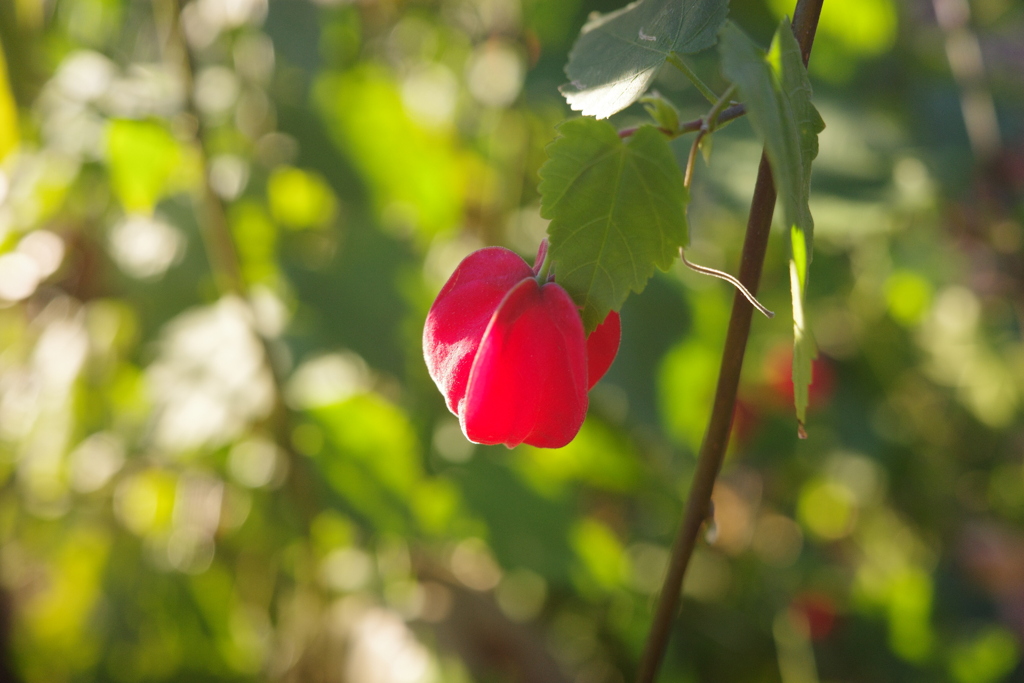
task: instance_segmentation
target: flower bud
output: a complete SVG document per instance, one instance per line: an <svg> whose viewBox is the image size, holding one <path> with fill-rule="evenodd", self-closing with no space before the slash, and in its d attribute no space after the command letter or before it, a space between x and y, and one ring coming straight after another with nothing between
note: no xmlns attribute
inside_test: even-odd
<svg viewBox="0 0 1024 683"><path fill-rule="evenodd" d="M477 250L462 261L440 292L427 317L423 338L425 362L431 375L469 440L485 444L503 444L511 448L521 443L556 449L569 443L581 427L588 406L587 391L601 378L613 361L619 345L620 325L618 314L613 312L587 339L578 310L567 292L555 282L539 283L532 268L514 252L496 247Z"/></svg>

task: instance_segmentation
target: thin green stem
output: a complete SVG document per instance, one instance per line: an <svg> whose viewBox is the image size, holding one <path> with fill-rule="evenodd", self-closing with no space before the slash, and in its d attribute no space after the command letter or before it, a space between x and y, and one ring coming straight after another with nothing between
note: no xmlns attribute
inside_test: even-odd
<svg viewBox="0 0 1024 683"><path fill-rule="evenodd" d="M729 104L737 89L736 85L732 84L715 103L705 118L706 123L709 132L714 132L717 127L719 117Z"/></svg>
<svg viewBox="0 0 1024 683"><path fill-rule="evenodd" d="M545 252L543 261L537 275L538 282L542 285L546 283L548 279L549 273L552 263L550 248L550 246Z"/></svg>
<svg viewBox="0 0 1024 683"><path fill-rule="evenodd" d="M718 97L699 77L695 72L686 65L679 54L675 52L671 52L666 60L674 66L686 76L697 89L710 103L715 104L718 99Z"/></svg>
<svg viewBox="0 0 1024 683"><path fill-rule="evenodd" d="M684 175L684 187L689 188L691 184L693 169L695 165L697 153L701 142L708 132L702 128L698 133L692 144L689 152Z"/></svg>
<svg viewBox="0 0 1024 683"><path fill-rule="evenodd" d="M684 176L684 187L690 188L697 152L704 138L716 130L720 116L730 101L737 88L733 83L714 104L706 116L702 118L698 133L691 147L689 154Z"/></svg>
<svg viewBox="0 0 1024 683"><path fill-rule="evenodd" d="M683 579L702 527L709 516L712 492L727 449L746 346L752 322L753 305L738 291L734 298L711 416L698 458L682 522L676 537L668 570L636 677L637 683L653 683L667 648L673 622L678 610ZM750 292L756 294L765 258L776 199L776 192L769 163L766 156L762 154L744 241L738 277ZM793 28L806 66L822 6L823 0L798 0L793 23Z"/></svg>

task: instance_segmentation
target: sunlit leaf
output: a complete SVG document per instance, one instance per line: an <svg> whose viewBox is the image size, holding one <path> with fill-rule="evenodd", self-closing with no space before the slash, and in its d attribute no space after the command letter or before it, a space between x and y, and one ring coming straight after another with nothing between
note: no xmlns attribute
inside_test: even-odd
<svg viewBox="0 0 1024 683"><path fill-rule="evenodd" d="M115 497L115 510L121 522L131 531L141 536L153 536L165 533L172 521L173 509L178 482L172 473L156 468L143 471L122 482Z"/></svg>
<svg viewBox="0 0 1024 683"><path fill-rule="evenodd" d="M541 168L542 215L549 219L550 252L557 282L565 287L582 310L585 327L591 332L610 312L619 309L631 291L641 292L657 267L667 270L688 238L685 210L689 197L667 139L652 126L644 126L624 142L610 124L587 118L567 121L558 128L560 135L548 148L549 161Z"/></svg>
<svg viewBox="0 0 1024 683"><path fill-rule="evenodd" d="M316 408L312 412L324 427L330 447L320 454L320 463L330 484L347 502L382 528L397 531L405 528L401 502L407 504L422 475L416 436L404 412L378 395L368 393L354 396L338 403Z"/></svg>
<svg viewBox="0 0 1024 683"><path fill-rule="evenodd" d="M16 104L9 83L6 62L2 45L0 45L0 160L4 159L17 145L19 141L19 130Z"/></svg>
<svg viewBox="0 0 1024 683"><path fill-rule="evenodd" d="M273 171L268 181L267 190L270 212L277 222L286 227L296 229L324 226L333 219L336 211L336 201L333 193L324 179L318 174L291 167L281 167Z"/></svg>
<svg viewBox="0 0 1024 683"><path fill-rule="evenodd" d="M571 443L561 449L541 449L525 446L516 451L519 470L537 490L555 493L560 491L570 482L581 481L600 489L622 492L628 491L636 486L640 475L637 457L628 439L599 421L588 419Z"/></svg>
<svg viewBox="0 0 1024 683"><path fill-rule="evenodd" d="M398 86L388 74L379 68L363 67L348 72L328 74L321 77L314 86L314 100L330 132L368 182L374 202L387 221L413 227L428 237L438 232L453 229L459 222L465 190L464 159L451 132L429 130L417 124L406 112Z"/></svg>
<svg viewBox="0 0 1024 683"><path fill-rule="evenodd" d="M182 156L177 141L163 125L154 121L119 120L110 121L107 132L107 162L111 178L111 186L126 211L150 212L162 196Z"/></svg>
<svg viewBox="0 0 1024 683"><path fill-rule="evenodd" d="M852 530L856 515L856 502L852 492L845 486L830 480L821 479L808 481L801 491L797 507L798 516L805 528L817 537L826 540L836 540L849 534Z"/></svg>
<svg viewBox="0 0 1024 683"><path fill-rule="evenodd" d="M890 316L902 325L912 326L920 322L928 312L933 295L931 283L922 275L910 270L899 270L891 274L885 284L885 298Z"/></svg>
<svg viewBox="0 0 1024 683"><path fill-rule="evenodd" d="M817 30L818 36L830 39L822 42L831 42L836 41L842 44L848 54L860 56L873 56L883 53L891 48L896 39L899 21L898 5L892 0L860 0L855 3L823 3ZM794 4L791 0L770 0L769 5L779 18L792 12Z"/></svg>
<svg viewBox="0 0 1024 683"><path fill-rule="evenodd" d="M899 30L900 18L896 2L892 0L860 0L856 2L831 2L823 4L816 35L815 56L810 65L811 72L820 77L834 83L846 83L854 76L861 62L889 52L895 44ZM775 15L780 18L793 13L794 3L790 0L769 0L768 4Z"/></svg>
<svg viewBox="0 0 1024 683"><path fill-rule="evenodd" d="M602 588L611 589L621 583L624 577L623 547L613 532L604 523L592 518L583 518L576 523L571 532L571 544L588 573L590 578Z"/></svg>
<svg viewBox="0 0 1024 683"><path fill-rule="evenodd" d="M96 629L90 628L97 604L101 600L103 575L111 547L111 531L100 526L81 526L67 529L46 569L46 581L28 596L20 610L26 630L48 656L35 663L40 680L68 679L71 671L86 669L92 664L99 644Z"/></svg>
<svg viewBox="0 0 1024 683"><path fill-rule="evenodd" d="M331 550L352 545L356 538L357 528L350 518L333 510L326 510L319 513L310 525L310 541L320 556L328 554Z"/></svg>
<svg viewBox="0 0 1024 683"><path fill-rule="evenodd" d="M230 227L236 244L243 272L247 281L253 283L270 280L277 272L275 257L276 253L277 231L266 210L260 203L252 200L241 200L230 207L228 215Z"/></svg>
<svg viewBox="0 0 1024 683"><path fill-rule="evenodd" d="M950 656L949 669L957 683L994 683L1003 679L1015 669L1020 659L1020 646L1014 633L1000 626L990 626L968 642L958 643L953 649Z"/></svg>
<svg viewBox="0 0 1024 683"><path fill-rule="evenodd" d="M406 415L397 407L374 394L364 394L355 396L340 403L316 411L328 428L328 436L346 458L357 460L364 464L384 486L398 494L407 495L422 475L418 453L418 442Z"/></svg>
<svg viewBox="0 0 1024 683"><path fill-rule="evenodd" d="M907 661L920 664L926 661L934 651L937 638L932 624L935 583L931 574L923 568L912 566L896 572L890 579L887 609L889 625L889 647L895 654Z"/></svg>
<svg viewBox="0 0 1024 683"><path fill-rule="evenodd" d="M566 73L571 82L560 89L573 109L598 118L606 118L636 101L648 88L658 68L672 52L690 55L715 45L717 31L728 16L727 0L639 0L617 11L594 18L585 25L569 56Z"/></svg>
<svg viewBox="0 0 1024 683"><path fill-rule="evenodd" d="M794 402L800 427L800 435L804 437L803 426L809 401L809 390L813 377L813 362L817 355L816 345L806 322L804 307L806 296L807 268L809 260L808 247L805 238L806 234L795 227L790 230L793 256L790 261L790 273L793 316L794 342L793 368L792 373L794 392Z"/></svg>
<svg viewBox="0 0 1024 683"><path fill-rule="evenodd" d="M671 436L685 444L694 452L698 451L706 427L713 399L721 350L695 339L684 342L670 351L663 360L659 378L659 392L663 421Z"/></svg>
<svg viewBox="0 0 1024 683"><path fill-rule="evenodd" d="M449 480L440 478L422 480L415 489L409 503L422 529L430 533L439 534L446 530L451 520L458 510L461 498L458 487Z"/></svg>
<svg viewBox="0 0 1024 683"><path fill-rule="evenodd" d="M802 61L799 46L786 19L777 28L769 53L763 53L736 25L728 24L722 30L720 47L723 70L738 88L754 128L763 140L781 205L783 222L790 230L792 241L791 279L794 322L794 393L797 417L802 427L806 417L812 361L816 354L815 345L805 322L804 305L808 266L811 260L813 225L809 204L811 163L818 153L817 136L825 125L811 102L811 87Z"/></svg>

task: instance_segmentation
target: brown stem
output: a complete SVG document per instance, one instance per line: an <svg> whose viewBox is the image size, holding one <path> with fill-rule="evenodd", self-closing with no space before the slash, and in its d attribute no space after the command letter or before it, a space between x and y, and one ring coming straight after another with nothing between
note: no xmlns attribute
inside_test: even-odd
<svg viewBox="0 0 1024 683"><path fill-rule="evenodd" d="M695 120L682 123L675 132L666 128L658 128L661 132L673 138L691 132L696 132L700 130L704 122L704 117ZM746 114L745 106L741 103L730 106L723 110L717 119L719 125L729 122ZM630 136L640 129L640 125L620 130L618 134L620 138L625 138Z"/></svg>
<svg viewBox="0 0 1024 683"><path fill-rule="evenodd" d="M692 174L696 159L697 154L700 147L701 142L708 132L706 128L701 128L699 131L692 144L689 152L684 175L684 187L689 188L692 180Z"/></svg>
<svg viewBox="0 0 1024 683"><path fill-rule="evenodd" d="M653 683L666 650L674 617L678 608L683 580L701 528L709 514L712 491L728 445L739 381L754 309L743 295L737 291L734 298L710 421L699 455L683 519L676 538L671 559L636 679L637 683ZM756 295L765 257L776 198L776 191L767 157L762 154L753 196L741 258L739 280ZM804 64L808 60L823 0L798 0L793 23L793 29L801 48Z"/></svg>
<svg viewBox="0 0 1024 683"><path fill-rule="evenodd" d="M692 144L685 171L684 180L684 187L689 188L690 186L697 152L703 139L708 135L716 130L720 118L736 89L736 85L731 85L728 89L714 104L711 110L701 121L698 134Z"/></svg>

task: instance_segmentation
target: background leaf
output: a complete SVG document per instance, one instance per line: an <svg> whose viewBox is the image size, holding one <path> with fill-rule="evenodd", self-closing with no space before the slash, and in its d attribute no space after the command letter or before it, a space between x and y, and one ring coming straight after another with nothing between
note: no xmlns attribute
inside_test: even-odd
<svg viewBox="0 0 1024 683"><path fill-rule="evenodd" d="M617 11L594 18L585 25L569 57L566 73L571 82L560 89L572 109L600 118L606 118L632 104L647 90L658 68L672 52L691 55L714 45L717 32L729 13L726 0L639 0Z"/></svg>
<svg viewBox="0 0 1024 683"><path fill-rule="evenodd" d="M7 67L2 44L0 44L0 160L4 159L17 145L19 140L19 133L17 107L10 86L7 71Z"/></svg>
<svg viewBox="0 0 1024 683"><path fill-rule="evenodd" d="M351 156L352 162L365 179L374 203L380 210L390 209L390 221L410 226L425 236L451 231L458 223L465 192L467 160L460 152L450 131L444 128L432 129L415 122L403 104L399 87L382 69L367 65L349 71L324 73L313 86L314 102L333 140ZM360 107L345 106L350 102L360 102Z"/></svg>
<svg viewBox="0 0 1024 683"><path fill-rule="evenodd" d="M166 191L170 180L182 156L178 143L167 129L158 122L118 119L110 122L107 134L107 156L112 188L126 210L138 212L150 212Z"/></svg>
<svg viewBox="0 0 1024 683"><path fill-rule="evenodd" d="M283 226L293 229L320 227L330 222L335 216L337 209L337 202L330 187L321 175L292 167L283 166L276 169L269 177L267 191L271 215Z"/></svg>
<svg viewBox="0 0 1024 683"><path fill-rule="evenodd" d="M685 210L689 198L680 172L666 138L651 126L644 126L624 142L610 124L586 118L567 121L558 128L561 135L548 148L549 160L541 169L542 216L552 219L548 229L556 279L583 309L584 324L589 333L614 309L618 311L630 291L641 292L657 266L666 271L688 238Z"/></svg>
<svg viewBox="0 0 1024 683"><path fill-rule="evenodd" d="M735 83L748 110L752 125L764 142L782 208L783 222L791 229L792 241L791 279L794 321L794 358L793 363L794 399L798 419L802 426L806 416L812 361L816 354L813 340L805 324L803 306L808 266L811 258L813 223L809 205L811 163L818 153L817 135L824 129L824 123L811 102L811 86L801 59L800 50L788 22L785 18L777 28L770 51L765 55L738 27L730 23L723 28L720 46L724 74Z"/></svg>

